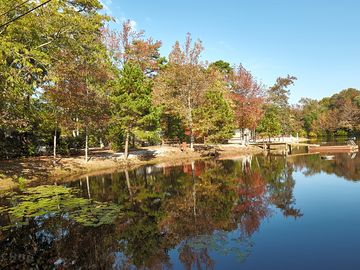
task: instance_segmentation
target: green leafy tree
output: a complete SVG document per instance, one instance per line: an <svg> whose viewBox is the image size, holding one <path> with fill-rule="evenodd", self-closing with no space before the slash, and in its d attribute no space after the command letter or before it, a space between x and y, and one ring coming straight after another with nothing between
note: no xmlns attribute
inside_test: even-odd
<svg viewBox="0 0 360 270"><path fill-rule="evenodd" d="M36 114L41 113L36 106L41 98L46 87L55 85L56 81L67 78L60 78L55 70L60 64L69 60L62 57L70 52L74 56L71 61L78 61L86 56L94 58L94 51L102 50L100 30L108 17L99 13L102 7L98 0L76 0L72 1L52 1L17 20L0 29L0 128L0 132L21 138L18 142L26 147L31 147L37 140L35 132L40 117ZM8 21L38 5L38 1L3 0L0 4L0 11L5 13L0 18L1 23ZM57 106L52 104L43 108L51 108L50 115ZM52 130L57 130L56 117L53 117L54 121ZM45 101L53 104L53 99ZM25 151L21 154L29 154L29 151Z"/></svg>
<svg viewBox="0 0 360 270"><path fill-rule="evenodd" d="M231 74L229 73L233 72L233 69L230 64L230 63L227 62L222 60L219 60L214 62L209 65L210 68L214 68L218 70L223 73L227 74Z"/></svg>
<svg viewBox="0 0 360 270"><path fill-rule="evenodd" d="M271 136L275 136L281 133L281 122L277 108L273 106L269 106L265 111L264 115L259 124L257 131L265 135L266 137L267 135L269 139L269 141Z"/></svg>
<svg viewBox="0 0 360 270"><path fill-rule="evenodd" d="M289 101L288 103L290 92L289 87L294 84L294 83L297 78L293 76L288 75L284 78L281 77L277 78L276 82L273 86L269 88L268 93L268 102L274 106L270 109L272 110L276 109L279 116L281 127L280 133L291 133L290 118L291 120Z"/></svg>
<svg viewBox="0 0 360 270"><path fill-rule="evenodd" d="M158 116L159 114L158 109L152 106L151 88L152 84L151 80L145 76L140 66L131 63L127 63L120 72L120 76L111 94L110 98L112 106L111 125L113 129L119 129L124 132L118 136L124 136L125 142L125 157L127 158L129 151L129 142L130 134L134 134L144 138L155 137L157 131L159 119Z"/></svg>
<svg viewBox="0 0 360 270"><path fill-rule="evenodd" d="M205 143L210 142L212 143L221 142L232 137L234 128L235 128L234 121L234 114L229 102L225 99L223 91L221 84L216 88L212 89L206 92L205 97L204 103L193 111L194 125L194 130L199 136L203 137Z"/></svg>

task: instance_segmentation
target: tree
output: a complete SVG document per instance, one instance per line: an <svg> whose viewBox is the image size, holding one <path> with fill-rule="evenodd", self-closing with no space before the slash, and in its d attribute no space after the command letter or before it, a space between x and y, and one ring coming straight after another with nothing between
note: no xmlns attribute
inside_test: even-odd
<svg viewBox="0 0 360 270"><path fill-rule="evenodd" d="M233 101L235 113L236 126L239 128L246 128L254 130L257 126L261 118L263 112L262 107L264 100L264 90L262 85L256 81L252 74L241 65L232 73L230 77L231 93L231 97Z"/></svg>
<svg viewBox="0 0 360 270"><path fill-rule="evenodd" d="M258 128L257 126L257 131L265 135L266 136L268 136L270 142L271 135L272 136L278 135L281 131L281 126L280 117L278 113L278 109L274 106L269 106L265 111L264 115L260 122Z"/></svg>
<svg viewBox="0 0 360 270"><path fill-rule="evenodd" d="M40 111L34 106L43 97L44 88L55 85L54 71L64 52L71 51L73 56L92 55L92 50L100 44L100 29L109 17L97 13L102 7L98 0L87 1L76 0L72 1L51 1L44 7L37 9L18 20L11 23L1 29L0 50L0 127L4 132L24 138L22 144L28 147L32 147L36 140L33 135L39 118L36 114ZM0 11L11 10L0 17L1 22L5 22L26 11L27 11L39 4L35 1L14 1L6 0L0 2ZM54 106L49 105L44 107L54 109ZM25 154L31 154L29 149ZM51 103L51 99L44 101Z"/></svg>
<svg viewBox="0 0 360 270"><path fill-rule="evenodd" d="M330 97L325 97L319 101L306 98L300 99L300 112L297 118L302 122L303 128L307 131L308 135L311 131L315 135L331 135L336 134L337 131L341 133L356 132L360 129L360 107L358 101L360 98L360 91L352 88L342 90L342 91Z"/></svg>
<svg viewBox="0 0 360 270"><path fill-rule="evenodd" d="M205 93L209 85L210 77L206 71L200 63L200 55L203 50L202 44L200 40L196 41L193 45L190 34L187 34L184 47L182 50L178 41L175 44L169 56L169 62L166 68L165 67L155 80L154 91L154 100L155 104L162 106L168 111L179 115L184 121L190 132L190 149L193 149L194 138L193 127L193 110L199 106L203 102Z"/></svg>
<svg viewBox="0 0 360 270"><path fill-rule="evenodd" d="M308 133L312 131L312 126L314 121L315 121L319 118L321 111L321 107L318 101L316 100L311 99L307 98L302 98L299 103L300 103L302 114L300 117L303 122L303 126L306 132Z"/></svg>
<svg viewBox="0 0 360 270"><path fill-rule="evenodd" d="M146 39L145 38L145 33L143 30L137 31L130 20L127 20L122 23L122 29L119 31L113 31L108 28L104 28L103 33L103 38L110 57L119 70L128 62L139 65L143 72L150 77L154 76L159 70L165 59L160 57L159 49L161 46L161 40L154 41L151 37Z"/></svg>
<svg viewBox="0 0 360 270"><path fill-rule="evenodd" d="M219 60L214 62L209 65L210 68L214 68L221 72L225 74L231 74L233 72L233 68L231 67L230 63L227 62L222 60Z"/></svg>
<svg viewBox="0 0 360 270"><path fill-rule="evenodd" d="M290 92L289 87L294 84L294 83L297 78L293 76L288 75L284 78L281 77L277 78L276 82L273 86L269 88L268 93L268 102L274 106L270 109L272 110L276 109L278 114L280 118L281 128L280 132L284 133L288 133L292 131L290 125L289 126L290 120L290 112L289 101L288 103Z"/></svg>
<svg viewBox="0 0 360 270"><path fill-rule="evenodd" d="M105 90L106 81L109 77L108 67L105 62L100 60L96 61L94 57L98 56L97 52L87 49L87 55L78 54L76 57L72 52L66 52L61 55L61 60L57 62L54 68L54 73L55 84L44 88L46 89L45 95L49 101L53 106L56 119L55 133L59 127L63 127L67 131L83 129L85 134L85 161L88 162L88 138L90 132L104 127L109 117L108 106L108 101ZM54 146L56 141L56 133L54 139Z"/></svg>
<svg viewBox="0 0 360 270"><path fill-rule="evenodd" d="M292 85L293 85L295 80L297 80L297 78L293 76L287 75L288 76L284 78L280 77L276 79L276 83L271 87L269 88L268 93L268 100L273 104L280 108L287 108L289 104L288 101L290 93L290 90L287 88Z"/></svg>
<svg viewBox="0 0 360 270"><path fill-rule="evenodd" d="M122 75L123 77L124 75L123 71L127 65L127 70L136 68L135 66L139 67L140 69L147 78L151 78L155 77L164 62L164 58L160 57L159 49L161 45L161 41L154 41L151 37L146 39L144 30L137 31L133 26L130 20L123 22L121 31L113 31L108 28L103 29L103 40L113 64L116 76L114 76L120 78L113 81L123 81ZM118 119L112 122L110 130L110 137L112 141L112 145L116 148L122 148L125 139L125 150L128 151L128 146L129 138L126 137L132 135L133 142L135 142L135 136L139 139L154 142L158 140L158 134L153 131L157 129L158 121L158 110L152 109L151 116L156 118L146 120L155 125L146 130L145 127L141 128L137 128L128 133L124 128L124 125L117 125ZM152 84L150 80L145 83L149 85L149 95L150 95ZM112 116L117 115L113 108ZM141 82L143 79L136 75ZM146 112L147 108L144 109Z"/></svg>
<svg viewBox="0 0 360 270"><path fill-rule="evenodd" d="M224 94L224 90L220 83L215 89L211 89L206 92L205 97L204 103L193 111L194 121L194 131L199 136L204 138L204 143L210 142L213 143L223 142L223 141L232 137L234 128L234 114L229 101L225 99Z"/></svg>
<svg viewBox="0 0 360 270"><path fill-rule="evenodd" d="M129 148L129 142L130 134L137 133L137 134L144 133L144 136L151 132L156 133L158 125L158 110L152 106L151 84L151 80L145 76L140 66L130 63L126 63L120 72L120 76L117 80L110 97L112 107L111 124L112 128L119 128L123 131L125 139L125 158L128 158Z"/></svg>

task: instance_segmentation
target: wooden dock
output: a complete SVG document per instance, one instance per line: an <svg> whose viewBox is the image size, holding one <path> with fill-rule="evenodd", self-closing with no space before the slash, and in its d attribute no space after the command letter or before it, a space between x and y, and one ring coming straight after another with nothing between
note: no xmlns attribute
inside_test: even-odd
<svg viewBox="0 0 360 270"><path fill-rule="evenodd" d="M259 147L265 150L278 150L283 146L286 155L291 155L293 147L305 147L307 153L340 153L359 152L359 146L355 142L351 141L345 145L324 145L304 143L290 142L265 142L251 143L251 144Z"/></svg>
<svg viewBox="0 0 360 270"><path fill-rule="evenodd" d="M328 146L324 145L326 146L313 147L309 147L308 151L311 152L330 153L341 153L358 152L359 150L359 149L358 145L342 145Z"/></svg>
<svg viewBox="0 0 360 270"><path fill-rule="evenodd" d="M284 146L284 147L291 155L293 147L306 147L307 150L313 147L320 147L320 145L316 144L303 143L295 142L260 142L258 143L251 143L251 145L257 146L263 149L264 150L274 150L274 148L275 146L275 149L279 149L279 146Z"/></svg>

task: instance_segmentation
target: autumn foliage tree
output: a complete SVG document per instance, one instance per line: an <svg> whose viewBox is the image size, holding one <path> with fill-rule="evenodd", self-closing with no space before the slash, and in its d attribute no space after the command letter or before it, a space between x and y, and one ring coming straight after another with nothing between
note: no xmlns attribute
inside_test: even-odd
<svg viewBox="0 0 360 270"><path fill-rule="evenodd" d="M53 107L51 101L43 98L44 89L57 83L55 77L60 77L59 73L54 76L58 63L66 60L61 57L72 50L74 58L83 56L84 54L92 55L92 49L100 44L100 29L108 17L97 12L103 7L98 0L88 1L75 0L73 1L50 1L45 7L34 10L21 18L1 28L0 54L0 133L7 134L5 138L21 138L18 142L24 150L22 154L34 154L36 145L46 143L36 132L49 124L55 126L50 120L46 124L37 122L41 119L52 120ZM6 0L0 2L0 9L3 13L0 19L1 24L8 21L38 5L38 1L20 1Z"/></svg>
<svg viewBox="0 0 360 270"><path fill-rule="evenodd" d="M241 65L230 75L231 96L234 106L236 125L239 128L247 128L253 130L256 128L262 116L262 106L264 102L264 87L254 78L252 74Z"/></svg>
<svg viewBox="0 0 360 270"><path fill-rule="evenodd" d="M56 146L56 130L60 127L69 133L73 130L77 130L75 136L79 134L79 130L83 131L85 138L85 160L88 161L88 138L90 131L95 132L106 127L109 116L108 105L108 101L106 95L106 81L109 77L108 69L106 67L106 63L89 58L89 54L86 56L76 56L70 52L61 54L62 61L58 61L53 69L56 74L54 77L54 84L46 87L45 98L52 104L55 120L55 127L54 146Z"/></svg>
<svg viewBox="0 0 360 270"><path fill-rule="evenodd" d="M193 149L194 138L194 134L193 130L194 126L193 114L193 110L201 105L204 99L205 93L209 85L209 77L204 68L200 62L200 56L203 49L202 43L198 40L193 44L190 34L187 34L183 49L177 40L169 56L169 62L156 79L154 89L154 102L159 106L163 106L164 110L178 115L182 118L190 132L190 148Z"/></svg>
<svg viewBox="0 0 360 270"><path fill-rule="evenodd" d="M235 66L221 59L210 64L200 60L204 48L200 40L193 42L189 33L183 44L175 43L167 60L160 53L161 41L146 36L144 31L137 30L132 20L125 20L118 31L105 26L111 18L102 12L101 0L72 0L46 1L42 7L35 8L42 1L1 0L0 5L0 63L0 157L10 158L16 156L38 154L42 148L46 154L52 147L54 158L59 151L68 154L72 148L81 149L85 147L85 156L87 161L89 145L102 145L103 140L116 148L125 148L125 157L129 154L129 143L157 143L159 138L185 141L190 136L190 148L193 149L194 142L224 142L232 136L233 129L244 129L257 130L267 136L298 133L312 135L346 135L360 132L360 91L351 88L319 101L304 99L297 105L289 105L290 88L296 80L295 76L279 77L273 86L267 89L242 65ZM18 14L25 14L14 21Z"/></svg>
<svg viewBox="0 0 360 270"><path fill-rule="evenodd" d="M120 69L127 63L139 65L143 72L148 76L154 76L159 69L164 60L160 55L159 50L161 46L161 41L155 40L152 38L145 38L145 32L142 30L136 30L131 20L127 20L122 23L122 27L120 31L112 30L108 27L103 29L103 39L108 51L108 53L114 64Z"/></svg>
<svg viewBox="0 0 360 270"><path fill-rule="evenodd" d="M327 97L320 100L312 100L304 98L300 101L301 111L298 117L307 133L313 136L342 135L346 135L348 133L357 133L360 129L360 105L358 101L360 98L360 91L352 88L348 88L330 97Z"/></svg>

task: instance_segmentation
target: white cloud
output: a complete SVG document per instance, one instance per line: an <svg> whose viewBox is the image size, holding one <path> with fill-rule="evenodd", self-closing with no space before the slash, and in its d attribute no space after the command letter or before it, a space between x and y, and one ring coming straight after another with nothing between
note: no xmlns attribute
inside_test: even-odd
<svg viewBox="0 0 360 270"><path fill-rule="evenodd" d="M136 21L132 20L130 20L130 24L132 28L132 29L136 29L137 24Z"/></svg>
<svg viewBox="0 0 360 270"><path fill-rule="evenodd" d="M123 24L122 23L127 21L128 19L129 21L129 19L124 16L122 16L118 19L119 18L114 19L116 20L116 24L117 23ZM137 22L134 20L130 19L130 27L131 25L132 29L136 30L137 28Z"/></svg>
<svg viewBox="0 0 360 270"><path fill-rule="evenodd" d="M109 6L112 4L112 0L100 0L100 2L102 5L104 10L110 14L112 13L112 12Z"/></svg>

